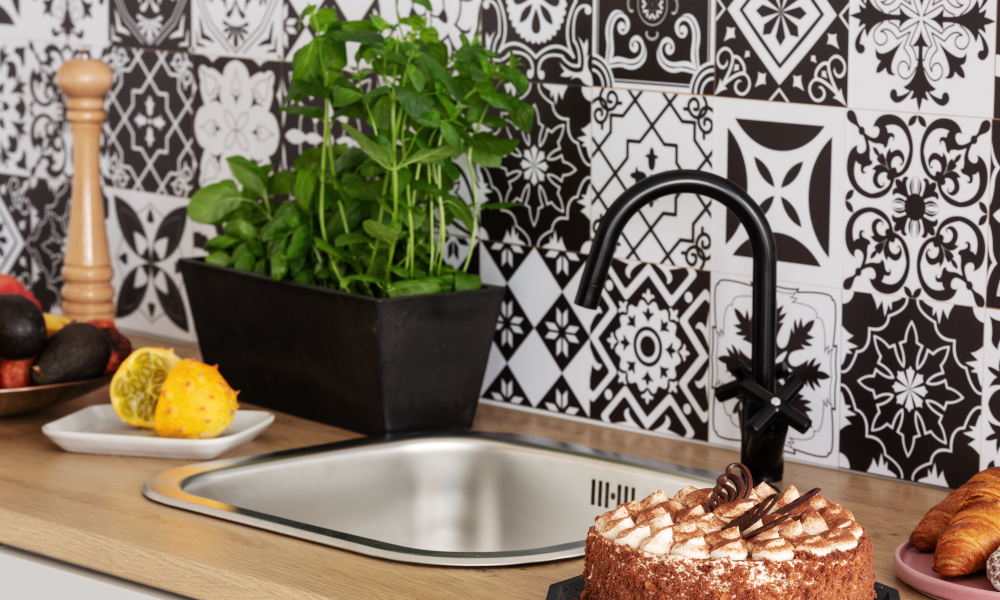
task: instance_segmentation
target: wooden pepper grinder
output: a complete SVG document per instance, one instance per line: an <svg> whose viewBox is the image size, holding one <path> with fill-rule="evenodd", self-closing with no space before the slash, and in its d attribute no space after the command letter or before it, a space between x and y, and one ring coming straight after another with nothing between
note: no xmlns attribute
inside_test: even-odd
<svg viewBox="0 0 1000 600"><path fill-rule="evenodd" d="M90 59L88 52L82 51L79 57L66 61L58 71L56 82L66 96L67 116L73 136L73 148L74 172L66 248L62 273L65 282L61 290L63 315L81 322L97 318L114 319L114 291L111 284L113 274L108 247L99 170L100 132L105 117L104 96L113 84L113 72L102 60Z"/></svg>

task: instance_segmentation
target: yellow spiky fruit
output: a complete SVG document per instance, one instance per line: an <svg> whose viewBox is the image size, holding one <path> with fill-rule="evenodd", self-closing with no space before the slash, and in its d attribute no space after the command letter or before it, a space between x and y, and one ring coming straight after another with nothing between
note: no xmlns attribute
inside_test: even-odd
<svg viewBox="0 0 1000 600"><path fill-rule="evenodd" d="M162 437L201 439L215 438L229 428L238 408L237 394L220 374L217 366L210 366L192 359L184 359L170 371L162 386L154 417L155 432Z"/></svg>

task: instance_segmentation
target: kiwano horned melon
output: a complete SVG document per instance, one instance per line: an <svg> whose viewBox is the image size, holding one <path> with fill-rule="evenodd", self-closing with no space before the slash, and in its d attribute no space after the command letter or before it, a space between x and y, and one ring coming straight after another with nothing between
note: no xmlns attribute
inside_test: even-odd
<svg viewBox="0 0 1000 600"><path fill-rule="evenodd" d="M168 375L161 390L154 418L155 431L162 437L203 439L214 438L229 429L238 407L237 394L220 374L217 366L212 366L190 359L183 359Z"/></svg>

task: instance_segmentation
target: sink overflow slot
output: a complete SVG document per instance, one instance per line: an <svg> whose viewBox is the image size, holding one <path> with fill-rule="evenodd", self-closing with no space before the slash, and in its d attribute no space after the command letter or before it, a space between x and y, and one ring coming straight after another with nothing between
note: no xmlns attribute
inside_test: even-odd
<svg viewBox="0 0 1000 600"><path fill-rule="evenodd" d="M635 500L636 493L634 487L624 486L619 484L615 487L610 483L599 480L592 479L591 494L591 505L601 506L607 508Z"/></svg>

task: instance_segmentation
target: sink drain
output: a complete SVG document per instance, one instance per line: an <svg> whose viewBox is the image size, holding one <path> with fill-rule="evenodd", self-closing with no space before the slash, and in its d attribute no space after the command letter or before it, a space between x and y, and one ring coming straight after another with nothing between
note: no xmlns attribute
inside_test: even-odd
<svg viewBox="0 0 1000 600"><path fill-rule="evenodd" d="M592 479L591 494L591 505L609 508L617 505L635 500L636 493L634 487L625 486L596 479Z"/></svg>

